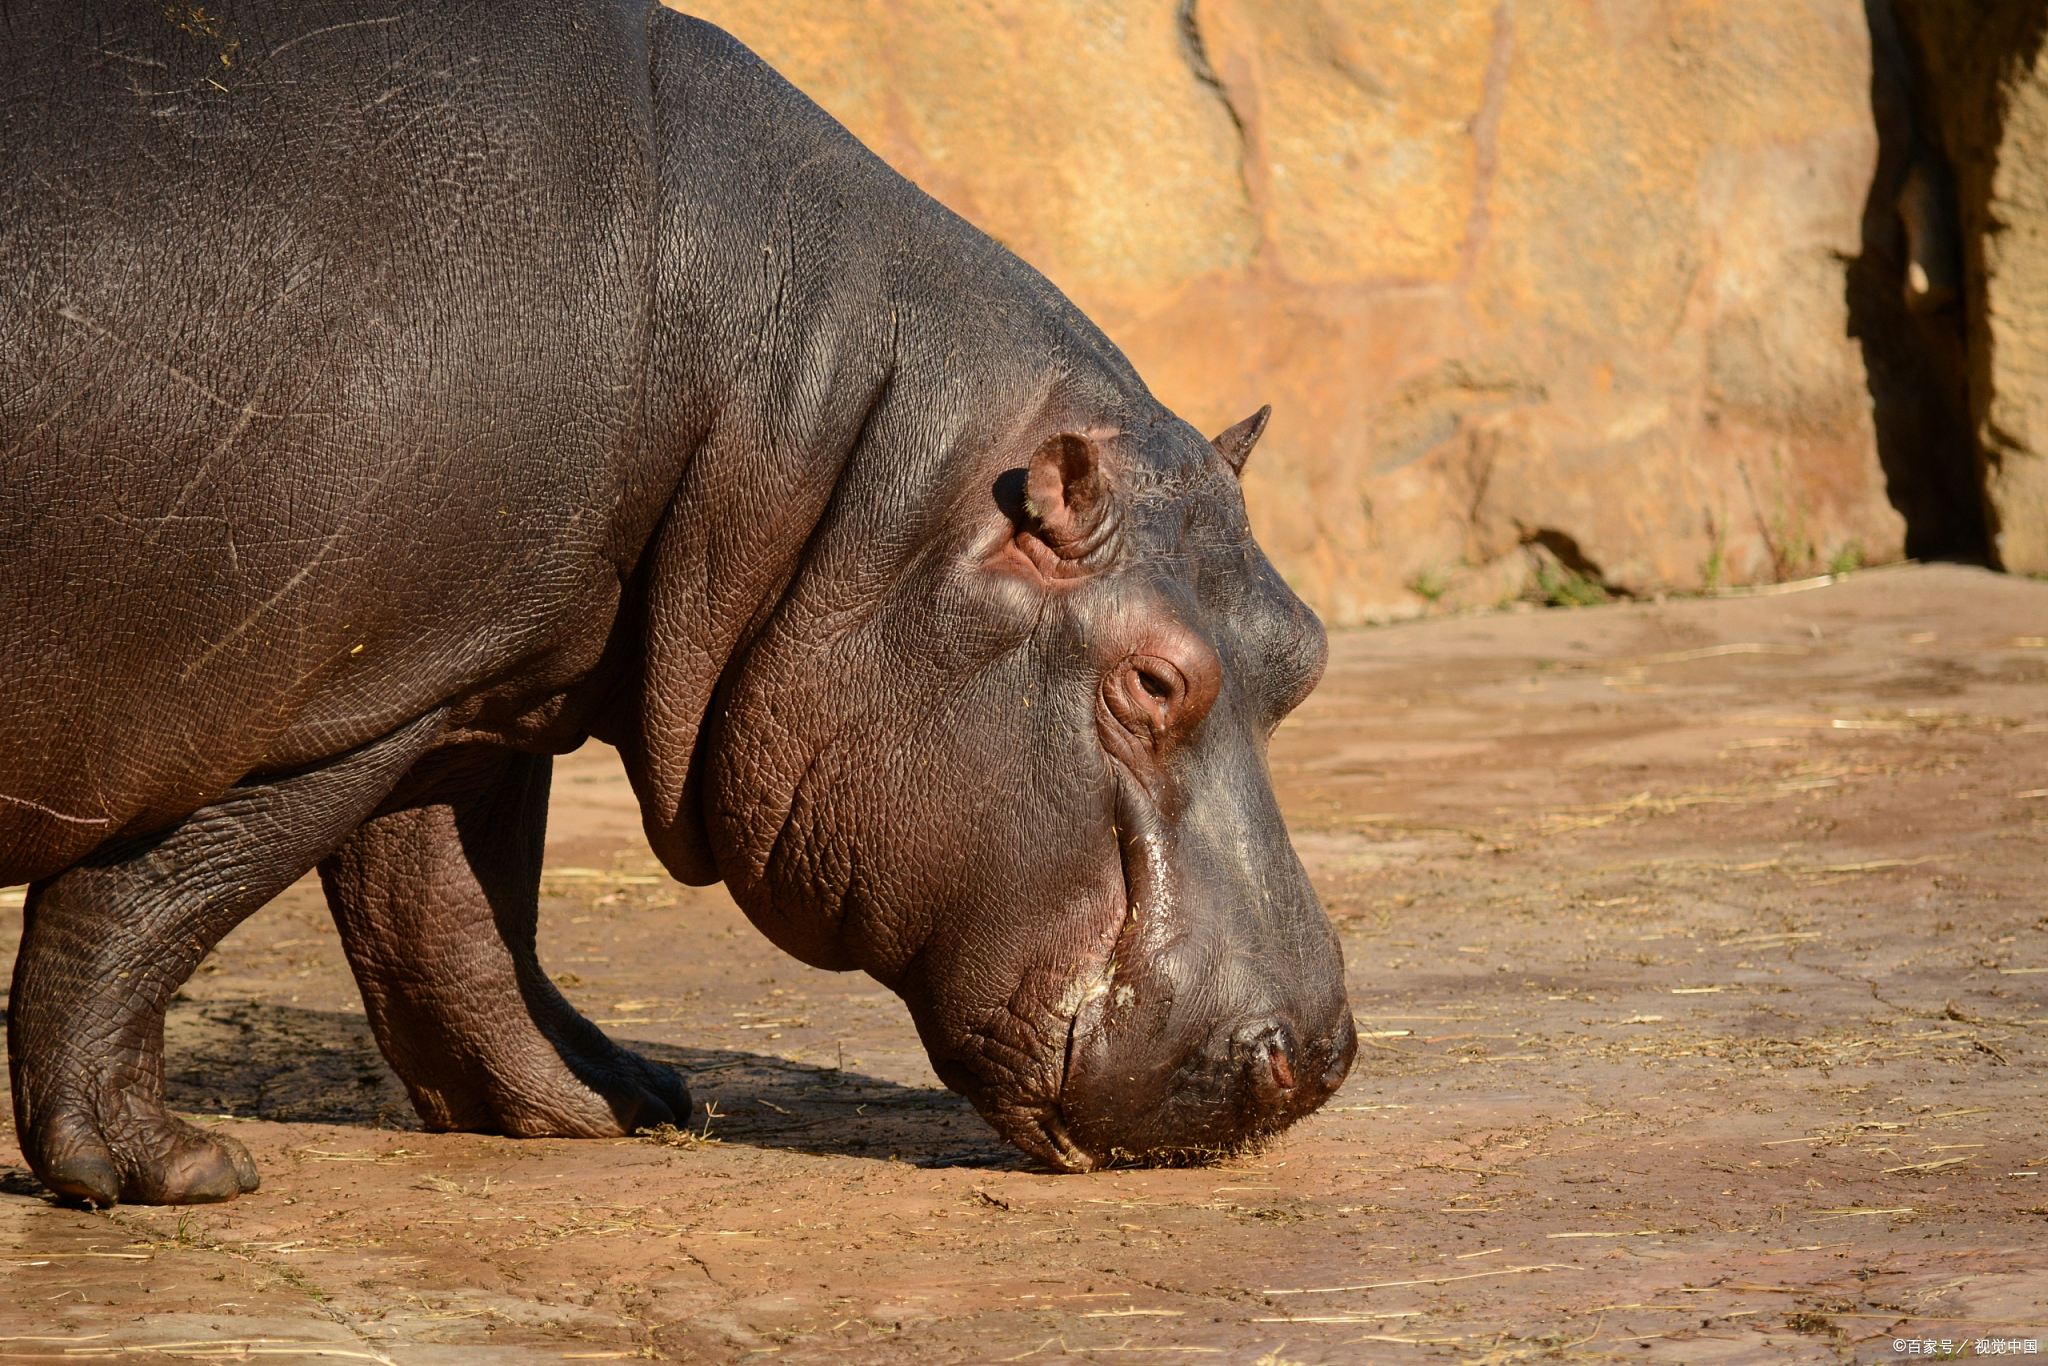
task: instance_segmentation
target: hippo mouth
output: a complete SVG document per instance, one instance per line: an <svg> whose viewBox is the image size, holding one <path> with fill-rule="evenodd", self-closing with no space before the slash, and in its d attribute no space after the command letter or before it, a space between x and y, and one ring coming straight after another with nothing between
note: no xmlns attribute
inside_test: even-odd
<svg viewBox="0 0 2048 1366"><path fill-rule="evenodd" d="M1077 1071L1077 1054L1083 1043L1085 1025L1099 1029L1104 1021L1098 1004L1112 996L1117 972L1135 925L1141 920L1144 893L1165 886L1165 850L1158 836L1137 833L1152 823L1135 820L1128 792L1128 775L1120 775L1117 809L1122 912L1108 941L1110 950L1093 973L1077 977L1062 1005L1067 1007L1067 1026L1054 1099L1039 1123L1056 1158L1055 1165L1068 1172L1086 1172L1110 1165L1117 1153L1092 1153L1074 1139L1064 1111L1070 1084Z"/></svg>
<svg viewBox="0 0 2048 1366"><path fill-rule="evenodd" d="M1096 1170L1110 1164L1111 1155L1092 1152L1073 1137L1062 1102L1075 1066L1076 1050L1091 1003L1109 993L1116 959L1112 956L1076 975L1052 1010L1054 1020L1064 1019L1064 1032L1055 1035L1057 1052L1049 1048L1047 1062L1058 1061L1044 1070L1037 1095L996 1113L980 1103L985 1093L975 1096L977 1103L1000 1135L1020 1149L1058 1171L1077 1173ZM1109 942L1119 944L1130 913L1127 898L1124 914Z"/></svg>
<svg viewBox="0 0 2048 1366"><path fill-rule="evenodd" d="M1037 1120L1048 1150L1040 1155L1062 1171L1087 1172L1110 1164L1108 1156L1091 1153L1075 1140L1068 1125L1064 1106L1069 1080L1074 1073L1077 1043L1082 1034L1082 1024L1092 1002L1110 991L1117 959L1112 955L1094 977L1077 981L1077 986L1086 983L1069 1015L1054 1099ZM1115 943L1121 943L1123 931L1130 921L1130 904L1127 896L1124 916Z"/></svg>
<svg viewBox="0 0 2048 1366"><path fill-rule="evenodd" d="M1056 1099L1045 1112L1035 1119L1040 1143L1028 1145L1013 1139L1019 1145L1060 1171L1074 1173L1093 1171L1110 1164L1106 1160L1088 1152L1075 1141L1068 1130L1060 1104Z"/></svg>
<svg viewBox="0 0 2048 1366"><path fill-rule="evenodd" d="M1000 1082L990 1085L972 1069L940 1067L941 1078L970 1096L1002 1138L1055 1170L1075 1173L1093 1171L1111 1164L1112 1153L1091 1151L1074 1137L1063 1103L1088 1023L1100 1024L1099 1014L1090 1008L1112 992L1120 954L1139 905L1132 887L1143 884L1133 875L1131 842L1125 841L1120 850L1119 911L1097 940L1098 952L1086 955L1047 1012L1046 1046L1034 1083L1021 1094ZM1000 1097L1009 1090L1008 1104Z"/></svg>
<svg viewBox="0 0 2048 1366"><path fill-rule="evenodd" d="M1089 1030L1100 1031L1104 1021L1100 1005L1114 993L1118 968L1132 947L1132 928L1143 919L1146 892L1167 886L1166 849L1157 833L1139 834L1157 824L1135 810L1128 794L1128 775L1120 775L1117 820L1119 833L1120 915L1099 942L1108 944L1108 951L1072 979L1054 1008L1055 1018L1064 1017L1065 1029L1059 1040L1058 1067L1051 1080L1051 1096L1012 1112L1012 1125L997 1126L1012 1143L1057 1170L1076 1173L1101 1169L1133 1156L1114 1147L1095 1152L1075 1138L1066 1113L1066 1101Z"/></svg>
<svg viewBox="0 0 2048 1366"><path fill-rule="evenodd" d="M1104 937L1110 948L1093 970L1076 977L1059 1005L1067 1018L1054 1099L1034 1119L1045 1143L1038 1155L1063 1171L1084 1172L1106 1167L1123 1154L1116 1151L1092 1152L1074 1138L1066 1113L1066 1100L1088 1026L1099 1030L1104 1021L1099 1005L1113 995L1119 965L1132 948L1132 929L1141 922L1148 892L1156 907L1166 886L1170 885L1166 846L1151 803L1133 799L1131 775L1120 771L1115 809L1118 835L1121 912L1111 933Z"/></svg>

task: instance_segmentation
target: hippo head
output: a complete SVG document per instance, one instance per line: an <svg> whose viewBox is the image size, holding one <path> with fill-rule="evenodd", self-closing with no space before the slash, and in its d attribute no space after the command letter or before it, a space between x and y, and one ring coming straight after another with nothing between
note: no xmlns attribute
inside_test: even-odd
<svg viewBox="0 0 2048 1366"><path fill-rule="evenodd" d="M953 463L941 495L918 503L889 480L848 476L779 601L761 615L714 697L701 749L704 818L720 871L753 921L782 948L820 968L863 968L906 999L939 1076L1020 1148L1064 1170L1215 1153L1275 1131L1323 1103L1344 1080L1357 1047L1337 941L1290 843L1265 770L1268 736L1318 681L1327 654L1323 629L1253 542L1237 477L1266 412L1210 441L1160 410L1114 422L1066 404Z"/></svg>

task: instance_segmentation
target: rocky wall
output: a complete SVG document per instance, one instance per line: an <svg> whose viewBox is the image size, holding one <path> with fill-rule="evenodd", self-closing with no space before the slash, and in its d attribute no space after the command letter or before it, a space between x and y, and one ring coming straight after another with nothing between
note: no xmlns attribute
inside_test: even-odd
<svg viewBox="0 0 2048 1366"><path fill-rule="evenodd" d="M737 34L916 182L1042 269L1121 343L1161 398L1210 432L1271 401L1275 419L1245 478L1259 536L1291 582L1335 624L1410 615L1436 603L1486 603L1535 591L1572 596L1591 582L1638 594L1790 578L1901 555L1904 522L1887 501L1863 360L1850 333L1844 263L1857 258L1878 143L1872 116L1870 30L1857 0L695 0L686 7Z"/></svg>

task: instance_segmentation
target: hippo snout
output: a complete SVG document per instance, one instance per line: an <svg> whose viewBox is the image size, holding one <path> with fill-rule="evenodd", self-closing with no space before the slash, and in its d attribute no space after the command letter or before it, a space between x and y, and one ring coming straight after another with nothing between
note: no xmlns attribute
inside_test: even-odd
<svg viewBox="0 0 2048 1366"><path fill-rule="evenodd" d="M1086 1038L1077 1034L1059 1104L1066 1132L1095 1167L1122 1161L1170 1160L1216 1155L1276 1133L1321 1106L1345 1082L1357 1051L1356 1027L1342 999L1308 1019L1296 1013L1269 1013L1220 1025L1191 1047L1174 1048L1155 1035L1150 1040L1119 1030L1107 1020L1088 1021Z"/></svg>

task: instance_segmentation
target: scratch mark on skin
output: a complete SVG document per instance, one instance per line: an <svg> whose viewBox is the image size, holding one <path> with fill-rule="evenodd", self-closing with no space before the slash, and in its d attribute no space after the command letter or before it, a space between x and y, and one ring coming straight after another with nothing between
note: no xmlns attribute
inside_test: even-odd
<svg viewBox="0 0 2048 1366"><path fill-rule="evenodd" d="M395 15L386 17L346 22L315 29L285 42L270 51L268 57L273 59L296 45L322 35L348 29L372 26L380 26L398 22L407 15Z"/></svg>
<svg viewBox="0 0 2048 1366"><path fill-rule="evenodd" d="M125 349L131 350L218 406L243 415L245 421L256 417L283 418L289 414L262 412L250 404L238 404L216 393L193 377L164 361L141 352L134 344L112 332L73 306L67 304L57 310L58 316L85 328L101 338Z"/></svg>
<svg viewBox="0 0 2048 1366"><path fill-rule="evenodd" d="M224 517L200 514L174 514L157 517L140 517L124 514L108 514L108 520L127 528L148 530L143 545L152 547L156 545L164 531L175 523L194 523L221 527L225 535L224 542L230 571L240 572L238 547L234 525Z"/></svg>
<svg viewBox="0 0 2048 1366"><path fill-rule="evenodd" d="M54 422L82 395L92 389L96 381L97 377L84 382L67 395L62 402L44 416L41 421L26 430L15 444L0 453L0 461L10 459L17 454L45 429Z"/></svg>
<svg viewBox="0 0 2048 1366"><path fill-rule="evenodd" d="M180 682L189 682L193 676L223 650L247 633L250 628L293 591L323 563L329 553L352 529L352 519L346 518L323 540L317 551L275 592L218 641L211 645L181 671ZM369 495L378 494L391 479L396 468L395 464L386 468L369 491ZM363 500L366 505L370 498L367 494Z"/></svg>
<svg viewBox="0 0 2048 1366"><path fill-rule="evenodd" d="M130 342L104 327L71 304L58 309L58 316L86 328L100 338L139 355L217 405L237 413L235 425L200 461L158 526L145 540L145 546L153 548L159 540L164 528L179 518L190 497L208 476L215 461L245 435L257 417L284 419L288 414L263 412L252 403L236 404L224 398L169 363L143 353ZM273 355L255 384L259 393L275 372L281 357ZM239 564L230 526L229 548L231 562L238 570ZM53 413L43 425L54 419Z"/></svg>
<svg viewBox="0 0 2048 1366"><path fill-rule="evenodd" d="M29 799L0 794L0 801L29 808L62 822L84 825L102 825L110 823L110 818L104 817L93 818L69 815Z"/></svg>
<svg viewBox="0 0 2048 1366"><path fill-rule="evenodd" d="M164 61L137 57L100 47L95 49L101 56L147 68L166 69Z"/></svg>
<svg viewBox="0 0 2048 1366"><path fill-rule="evenodd" d="M259 620L288 595L320 565L329 551L351 529L345 522L328 536L314 556L302 566L273 594L246 616L239 624L207 649L180 673L180 682L189 682L194 675L224 649L242 636Z"/></svg>
<svg viewBox="0 0 2048 1366"><path fill-rule="evenodd" d="M145 545L154 547L165 526L180 515L193 492L208 476L214 461L229 449L247 432L257 413L252 405L244 405L233 428L214 446L198 464L192 476L181 489L171 508L157 528L146 538ZM277 364L274 356L258 383L259 390L269 379ZM234 555L232 531L230 526L230 558L238 566L238 556Z"/></svg>

